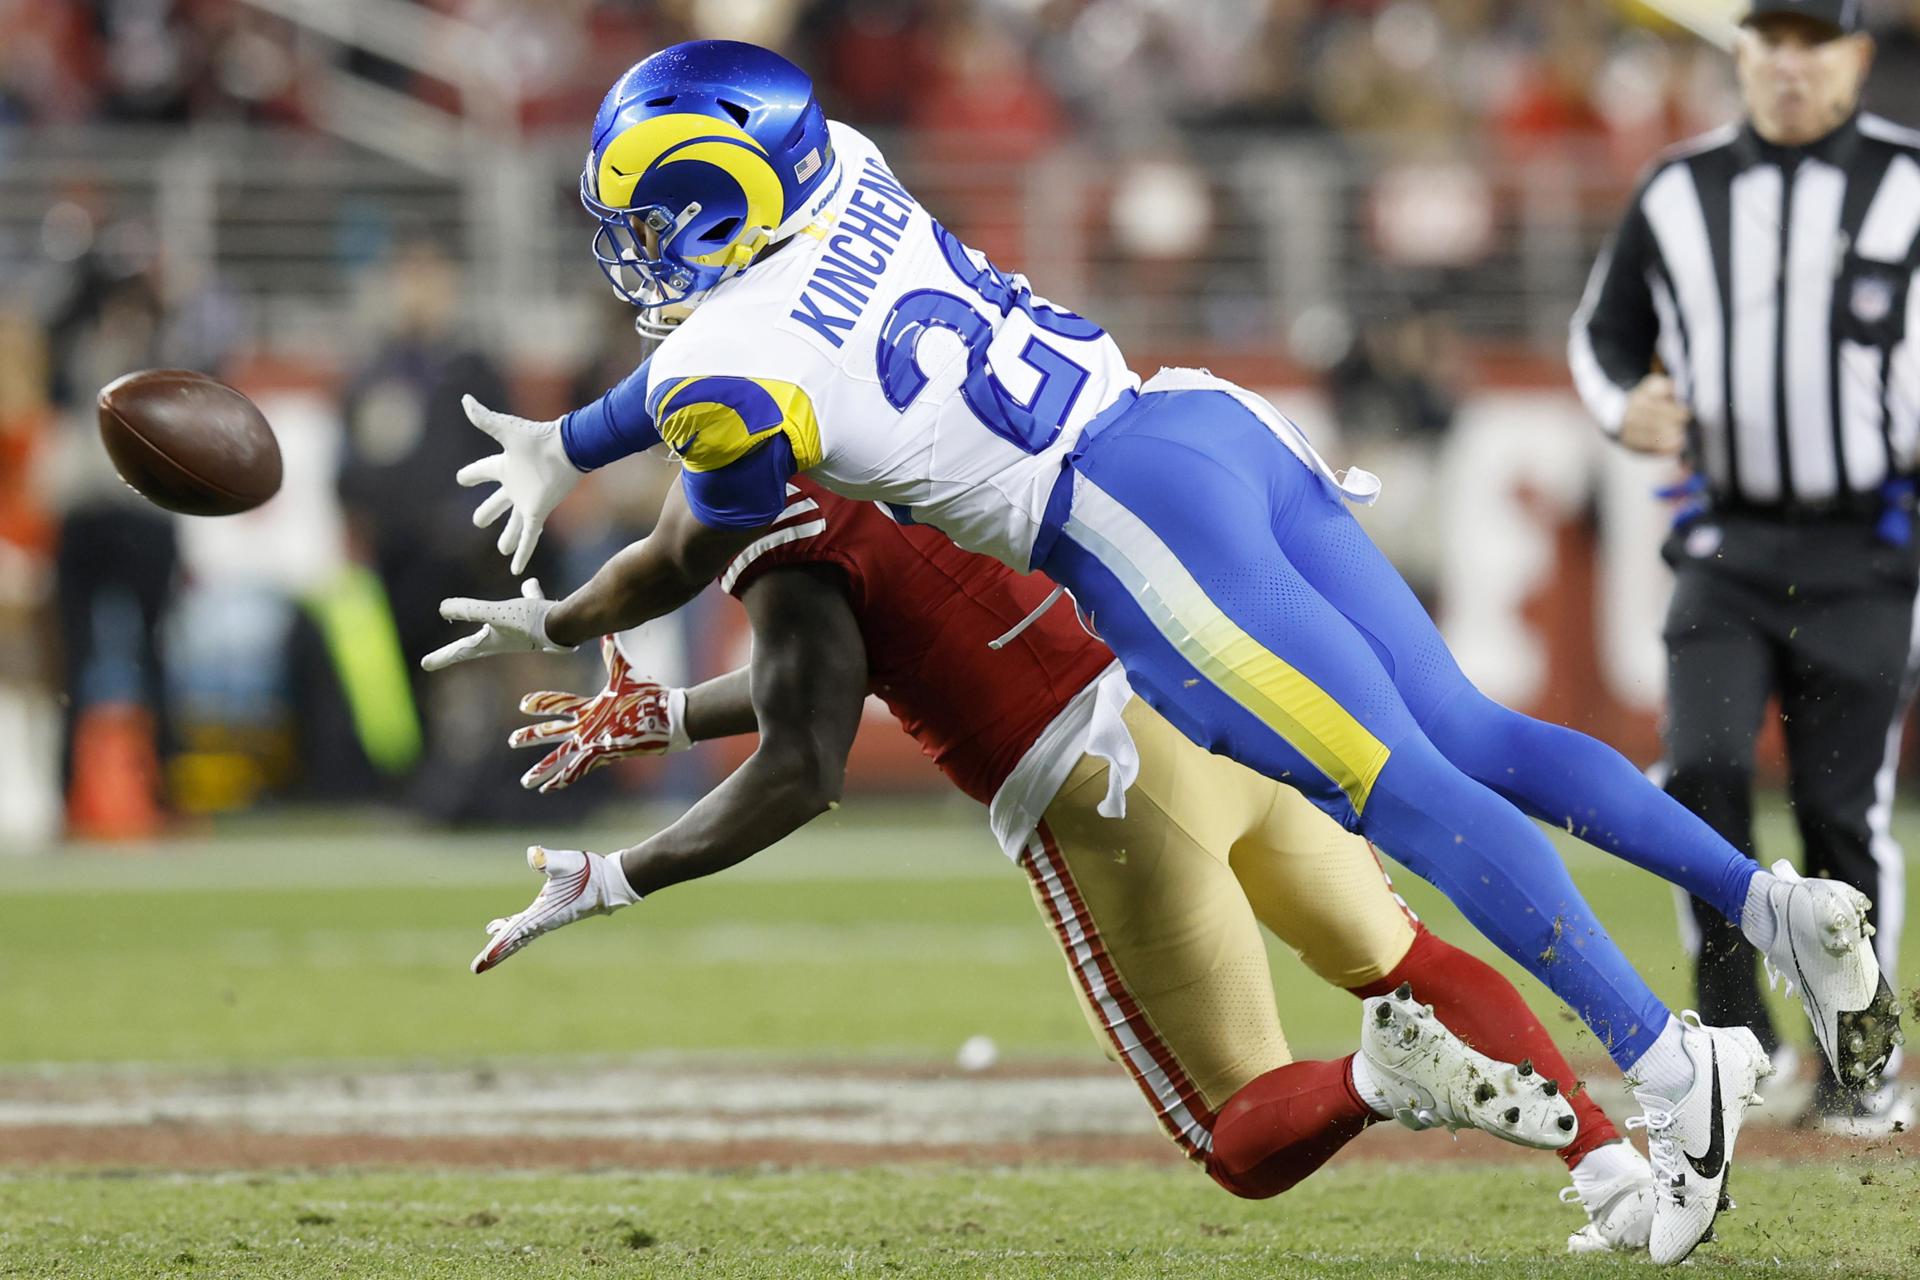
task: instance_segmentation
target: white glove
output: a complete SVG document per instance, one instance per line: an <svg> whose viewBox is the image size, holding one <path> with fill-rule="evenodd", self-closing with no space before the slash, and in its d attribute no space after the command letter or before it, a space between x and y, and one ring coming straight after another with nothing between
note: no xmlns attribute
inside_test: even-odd
<svg viewBox="0 0 1920 1280"><path fill-rule="evenodd" d="M641 900L628 883L617 856L531 846L527 851L528 866L545 877L541 889L529 907L512 916L492 920L487 926L488 944L469 965L474 974L484 973L546 933L585 918L608 913Z"/></svg>
<svg viewBox="0 0 1920 1280"><path fill-rule="evenodd" d="M537 579L529 579L523 584L521 599L501 601L484 601L468 598L451 598L441 601L440 612L444 620L480 623L482 628L425 656L421 665L425 671L437 671L460 662L501 653L528 652L566 652L568 647L555 644L547 635L545 622L555 603L544 598Z"/></svg>
<svg viewBox="0 0 1920 1280"><path fill-rule="evenodd" d="M496 546L502 555L512 554L511 570L516 576L524 572L548 516L584 474L567 458L558 421L536 422L486 408L469 394L461 400L469 421L501 445L504 451L463 466L455 475L459 484L469 487L491 482L500 486L481 503L473 517L476 527L488 527L504 513L510 513Z"/></svg>

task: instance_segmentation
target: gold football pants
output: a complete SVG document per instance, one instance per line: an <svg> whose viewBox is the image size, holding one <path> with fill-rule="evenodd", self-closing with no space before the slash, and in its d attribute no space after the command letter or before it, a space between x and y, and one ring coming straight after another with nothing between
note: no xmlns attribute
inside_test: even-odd
<svg viewBox="0 0 1920 1280"><path fill-rule="evenodd" d="M1196 746L1136 697L1123 712L1141 760L1124 819L1105 819L1095 810L1107 791L1107 762L1084 756L1050 805L1022 858L1036 901L1056 932L1084 1012L1101 1043L1131 1074L1173 1138L1191 1157L1205 1156L1217 1110L1249 1080L1292 1061L1279 1020L1261 927L1265 925L1325 981L1347 989L1380 980L1401 961L1414 941L1413 927L1366 840L1347 832L1291 788Z"/></svg>

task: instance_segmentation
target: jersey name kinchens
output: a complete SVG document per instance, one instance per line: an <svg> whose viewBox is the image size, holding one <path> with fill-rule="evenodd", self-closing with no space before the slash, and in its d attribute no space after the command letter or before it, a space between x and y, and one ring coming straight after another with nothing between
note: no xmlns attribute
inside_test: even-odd
<svg viewBox="0 0 1920 1280"><path fill-rule="evenodd" d="M945 230L893 176L875 146L857 132L835 122L831 137L842 170L839 193L822 217L782 249L719 288L655 351L647 384L647 406L661 436L687 467L689 496L700 512L699 477L729 469L776 440L798 470L848 498L883 502L899 519L934 525L960 544L1025 572L1063 459L1095 416L1136 392L1139 384L1113 340L1094 323L1035 297L1023 276L1005 274ZM780 488L770 488L766 521L778 516Z"/></svg>

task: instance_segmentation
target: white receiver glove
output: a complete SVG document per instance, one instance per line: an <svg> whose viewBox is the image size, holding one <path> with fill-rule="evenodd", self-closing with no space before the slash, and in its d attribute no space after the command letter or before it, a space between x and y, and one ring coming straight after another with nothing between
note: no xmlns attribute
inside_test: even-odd
<svg viewBox="0 0 1920 1280"><path fill-rule="evenodd" d="M461 401L470 422L502 446L502 452L465 465L455 474L459 484L469 487L491 482L500 486L479 505L473 517L476 527L485 528L507 512L508 518L496 545L502 555L511 555L511 570L516 576L524 572L548 516L584 474L567 458L558 420L537 422L489 409L467 394Z"/></svg>
<svg viewBox="0 0 1920 1280"><path fill-rule="evenodd" d="M425 671L437 671L463 661L497 654L519 652L565 652L568 648L555 644L547 635L545 621L555 603L544 598L536 578L523 583L521 599L501 601L484 601L468 598L449 598L440 603L441 616L450 621L481 623L480 629L425 656L421 665Z"/></svg>
<svg viewBox="0 0 1920 1280"><path fill-rule="evenodd" d="M489 943L470 963L475 974L487 972L545 933L590 916L602 915L642 900L627 881L618 856L532 846L527 852L529 866L546 877L538 894L529 906L512 916L493 920L487 927Z"/></svg>

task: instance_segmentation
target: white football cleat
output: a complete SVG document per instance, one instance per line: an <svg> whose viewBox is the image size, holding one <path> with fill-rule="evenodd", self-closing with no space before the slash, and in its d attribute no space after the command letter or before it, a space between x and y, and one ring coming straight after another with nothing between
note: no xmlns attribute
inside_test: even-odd
<svg viewBox="0 0 1920 1280"><path fill-rule="evenodd" d="M1736 1140L1747 1107L1758 1100L1754 1087L1771 1073L1771 1062L1748 1027L1720 1028L1702 1026L1695 1011L1682 1013L1683 1047L1694 1067L1694 1081L1683 1098L1665 1099L1643 1088L1633 1093L1645 1114L1627 1119L1627 1128L1647 1130L1648 1154L1653 1173L1654 1205L1648 1249L1654 1262L1665 1265L1683 1261L1710 1233L1715 1218L1722 1208L1731 1207L1723 1192Z"/></svg>
<svg viewBox="0 0 1920 1280"><path fill-rule="evenodd" d="M1870 942L1874 929L1866 920L1871 901L1853 887L1828 879L1804 879L1784 859L1771 868L1777 882L1768 889L1768 903L1774 914L1775 938L1764 954L1770 977L1785 977L1790 993L1797 990L1812 1022L1819 1043L1840 1084L1849 1090L1874 1090L1894 1048L1903 1042L1899 1010L1892 988L1880 970Z"/></svg>
<svg viewBox="0 0 1920 1280"><path fill-rule="evenodd" d="M1568 1253L1577 1254L1612 1252L1639 1252L1648 1249L1654 1213L1654 1195L1652 1167L1627 1144L1621 1143L1637 1168L1597 1189L1590 1197L1582 1196L1572 1185L1561 1189L1559 1197L1562 1202L1579 1202L1587 1213L1588 1223L1568 1238Z"/></svg>
<svg viewBox="0 0 1920 1280"><path fill-rule="evenodd" d="M623 898L607 877L623 874L617 861L599 855L571 850L551 850L534 845L527 850L528 866L547 878L530 906L513 916L492 920L486 927L491 942L470 963L474 974L484 973L546 933L589 916L605 914L632 900L630 890Z"/></svg>
<svg viewBox="0 0 1920 1280"><path fill-rule="evenodd" d="M1439 1021L1430 1005L1415 1003L1408 983L1390 995L1365 1000L1359 1051L1399 1121L1411 1128L1475 1128L1524 1146L1550 1150L1565 1146L1577 1137L1577 1118L1555 1081L1535 1073L1530 1061L1517 1066L1497 1061L1470 1048Z"/></svg>

